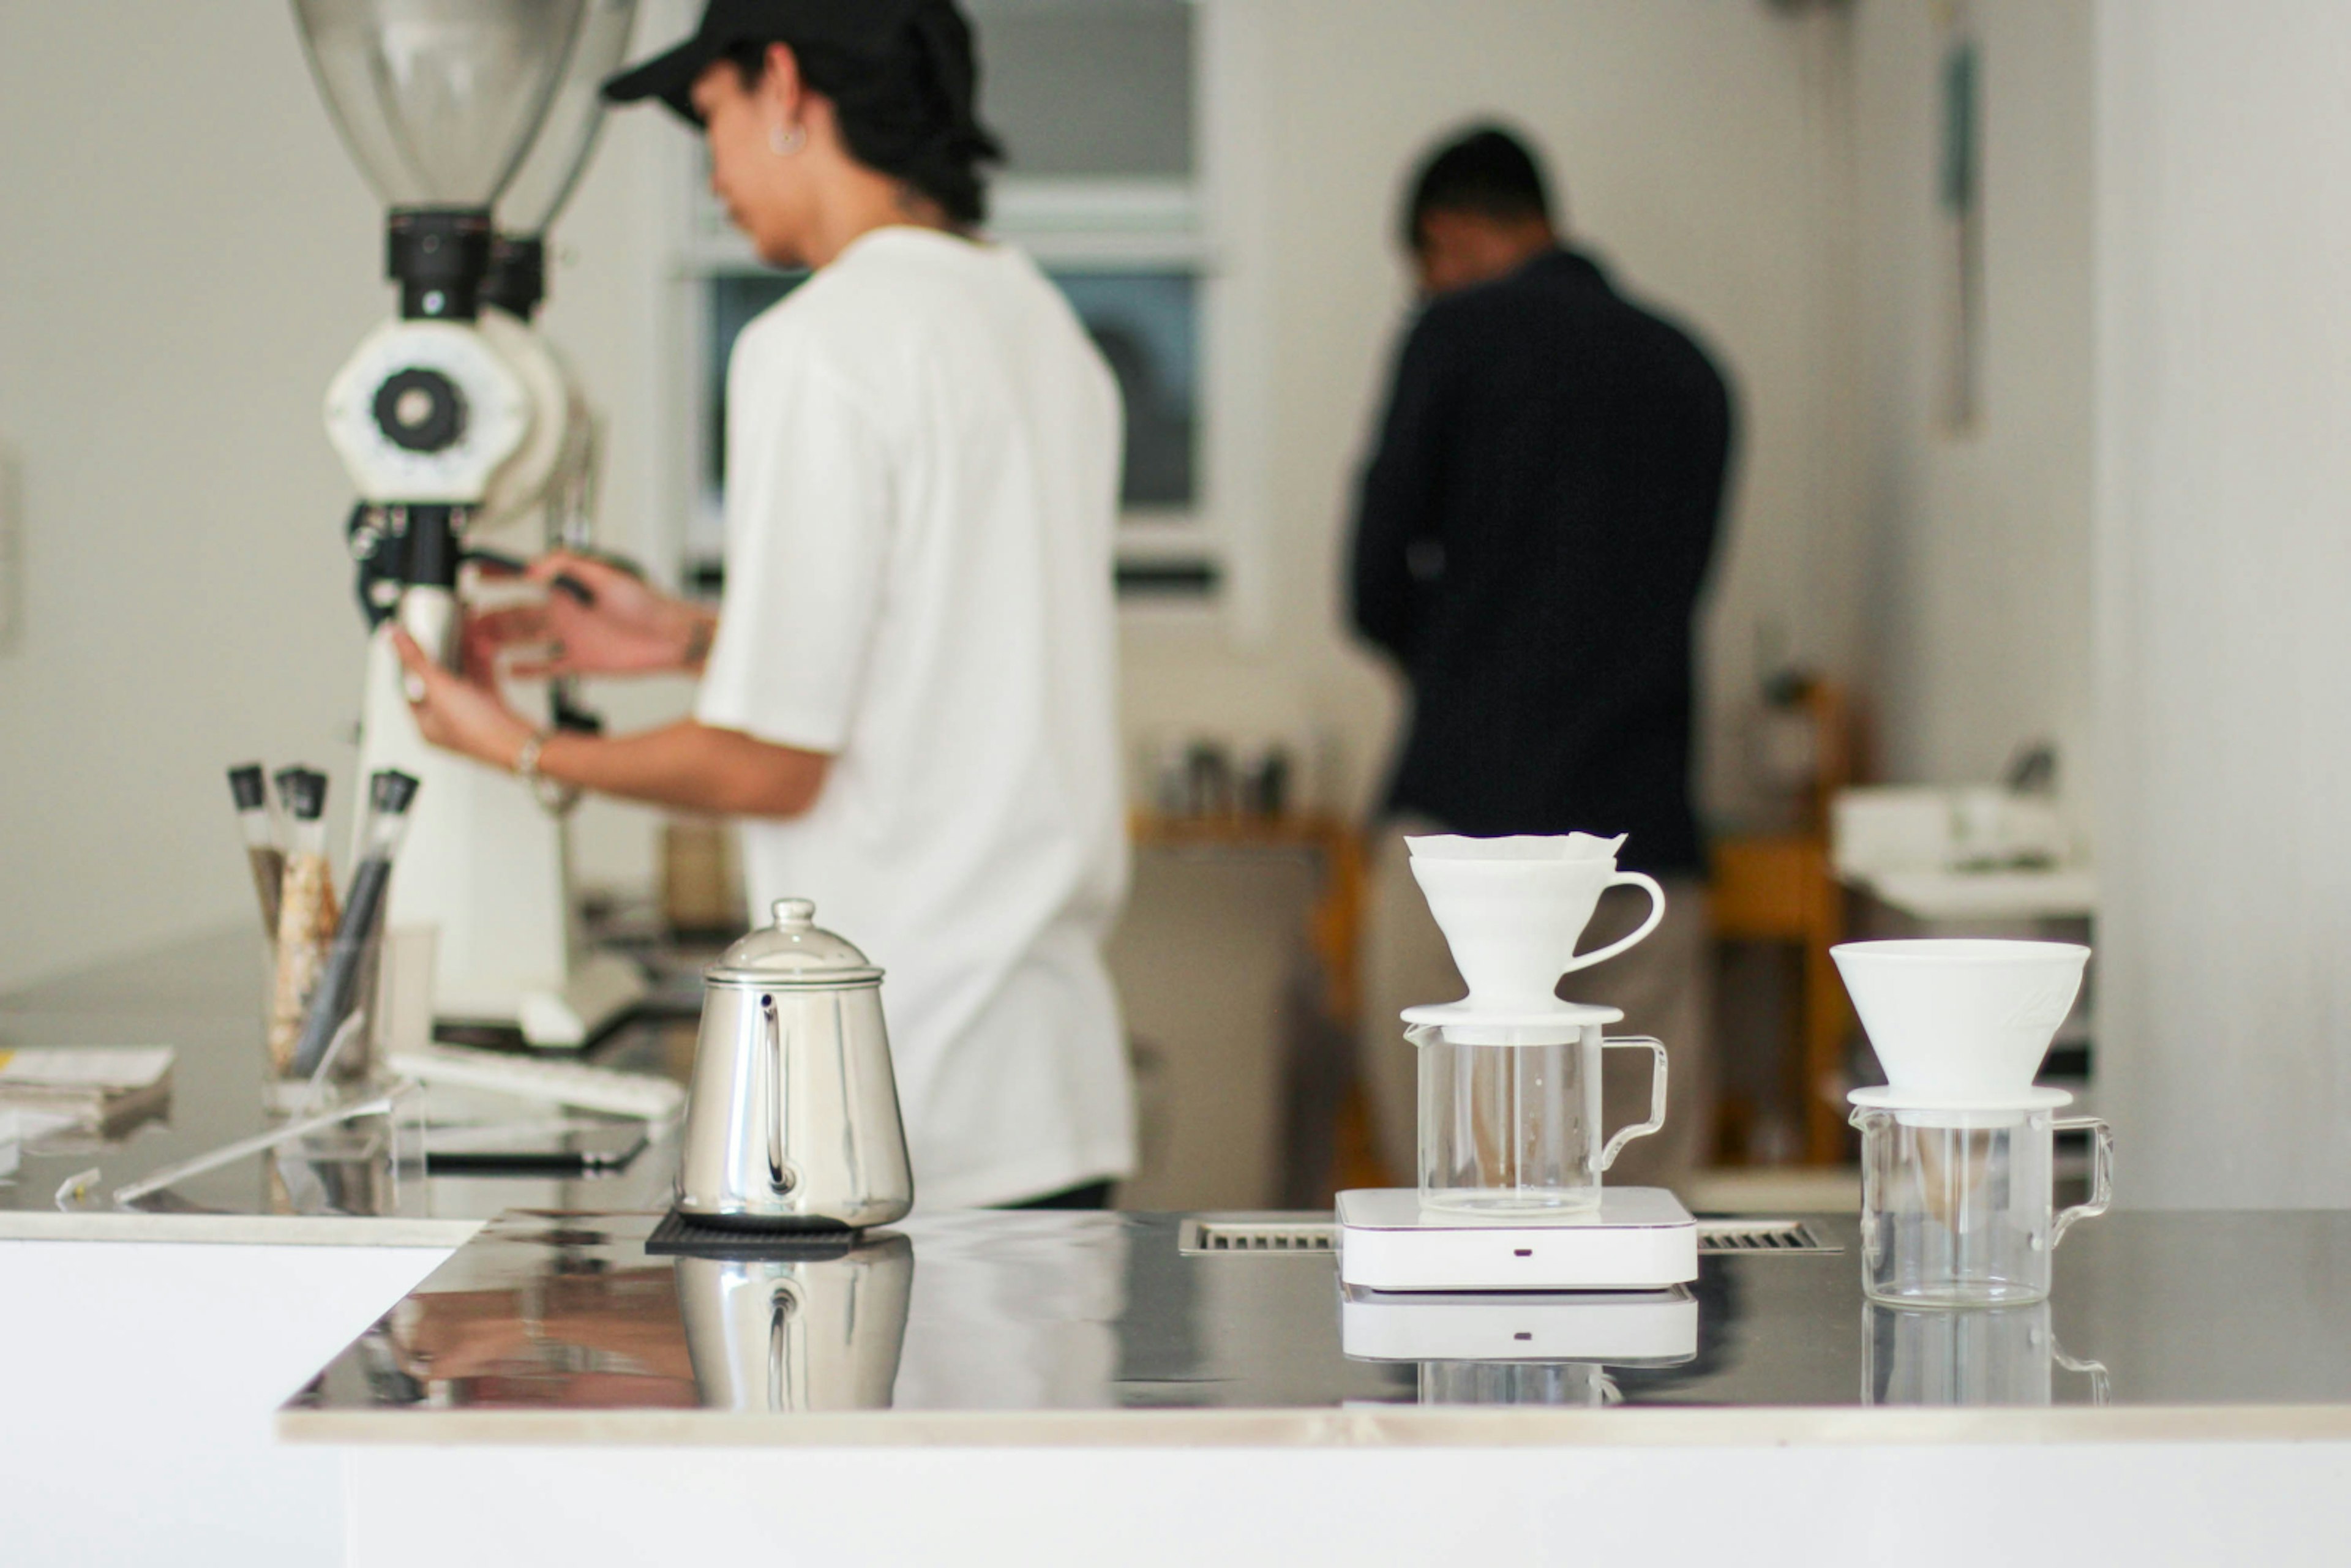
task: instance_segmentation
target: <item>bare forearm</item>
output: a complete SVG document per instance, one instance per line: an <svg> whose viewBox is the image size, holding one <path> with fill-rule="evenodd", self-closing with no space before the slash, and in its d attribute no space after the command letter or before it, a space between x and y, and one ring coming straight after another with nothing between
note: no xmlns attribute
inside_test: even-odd
<svg viewBox="0 0 2351 1568"><path fill-rule="evenodd" d="M543 776L585 789L646 802L726 815L787 817L800 814L816 801L831 758L825 754L774 745L741 733L685 721L625 737L603 737L561 732L546 742L538 764Z"/></svg>

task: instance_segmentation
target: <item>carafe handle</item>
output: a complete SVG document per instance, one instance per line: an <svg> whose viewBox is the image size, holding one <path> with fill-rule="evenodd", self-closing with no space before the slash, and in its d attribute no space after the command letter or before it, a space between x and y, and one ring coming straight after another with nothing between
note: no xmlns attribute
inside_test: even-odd
<svg viewBox="0 0 2351 1568"><path fill-rule="evenodd" d="M2111 1205L2114 1138L2110 1125L2096 1116L2056 1119L2052 1124L2052 1133L2087 1130L2093 1134L2092 1190L2086 1202L2065 1208L2056 1216L2051 1231L2050 1245L2053 1251L2074 1222L2105 1214Z"/></svg>
<svg viewBox="0 0 2351 1568"><path fill-rule="evenodd" d="M1648 1037L1604 1038L1600 1042L1603 1050L1617 1048L1645 1048L1653 1052L1652 1098L1647 1120L1625 1126L1609 1139L1594 1163L1594 1174L1607 1172L1624 1145L1633 1139L1657 1132L1663 1125L1667 1110L1668 1062L1666 1049L1660 1040Z"/></svg>
<svg viewBox="0 0 2351 1568"><path fill-rule="evenodd" d="M1870 1145L1865 1141L1861 1164L1862 1196L1860 1212L1864 1220L1861 1235L1865 1281L1879 1265L1885 1243L1883 1228L1868 1222L1871 1217L1883 1213L1883 1199L1880 1190L1879 1166L1884 1161L1870 1157ZM1892 1119L1892 1113L1878 1107L1855 1106L1849 1112L1848 1124L1865 1136Z"/></svg>
<svg viewBox="0 0 2351 1568"><path fill-rule="evenodd" d="M2050 1343L2053 1361L2060 1367L2070 1372L2086 1375L2090 1380L2091 1404L2096 1406L2105 1406L2111 1403L2111 1383L2109 1371L2103 1363L2091 1359L2077 1359L2068 1354L2052 1333Z"/></svg>
<svg viewBox="0 0 2351 1568"><path fill-rule="evenodd" d="M1649 896L1650 907L1647 916L1635 930L1615 942L1586 953L1572 956L1561 973L1573 972L1610 958L1637 944L1650 935L1661 921L1666 910L1666 899L1661 886L1648 875L1635 872L1621 872L1611 876L1603 888L1628 885L1641 887Z"/></svg>

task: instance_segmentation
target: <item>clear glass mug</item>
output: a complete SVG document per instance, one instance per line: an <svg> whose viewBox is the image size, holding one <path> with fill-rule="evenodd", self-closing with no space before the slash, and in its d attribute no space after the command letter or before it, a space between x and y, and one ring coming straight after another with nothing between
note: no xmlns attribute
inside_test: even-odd
<svg viewBox="0 0 2351 1568"><path fill-rule="evenodd" d="M1572 1212L1594 1208L1600 1201L1600 1179L1626 1142L1661 1128L1667 1103L1667 1061L1662 1043L1647 1037L1604 1038L1599 1025L1516 1027L1416 1025L1405 1036L1418 1049L1419 1197L1424 1207L1485 1214ZM1646 1050L1654 1055L1649 1117L1601 1141L1601 1054L1607 1049Z"/></svg>
<svg viewBox="0 0 2351 1568"><path fill-rule="evenodd" d="M1860 1105L1849 1119L1863 1133L1862 1257L1865 1291L1871 1300L1896 1306L1952 1307L2022 1305L2043 1301L2050 1291L2053 1251L2073 1223L2105 1213L2111 1201L2113 1136L2107 1124L2095 1117L2056 1118L2052 1108L1978 1110ZM2053 1212L2053 1134L2060 1130L2088 1130L2094 1136L2092 1190L2088 1202Z"/></svg>
<svg viewBox="0 0 2351 1568"><path fill-rule="evenodd" d="M2045 1406L2053 1404L2053 1367L2086 1375L2088 1403L2102 1406L2110 1401L2110 1378L2102 1363L2073 1359L2055 1340L2046 1301L2029 1305L1959 1312L1891 1307L1875 1302L1865 1304L1863 1401L1867 1405L1920 1406Z"/></svg>

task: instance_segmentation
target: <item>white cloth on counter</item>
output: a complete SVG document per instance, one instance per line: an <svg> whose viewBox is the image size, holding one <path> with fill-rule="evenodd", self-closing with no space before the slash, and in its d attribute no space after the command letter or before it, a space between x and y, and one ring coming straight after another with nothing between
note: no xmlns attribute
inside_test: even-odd
<svg viewBox="0 0 2351 1568"><path fill-rule="evenodd" d="M904 226L863 236L738 336L728 374L726 589L721 619L695 709L701 722L834 757L816 804L799 819L743 824L746 885L758 923L776 897L812 897L819 919L887 969L883 994L921 1206L962 1207L1019 1199L1131 1171L1133 1097L1118 1006L1100 948L1123 896L1128 869L1118 762L1113 558L1122 431L1116 382L1059 290L1019 251Z"/></svg>

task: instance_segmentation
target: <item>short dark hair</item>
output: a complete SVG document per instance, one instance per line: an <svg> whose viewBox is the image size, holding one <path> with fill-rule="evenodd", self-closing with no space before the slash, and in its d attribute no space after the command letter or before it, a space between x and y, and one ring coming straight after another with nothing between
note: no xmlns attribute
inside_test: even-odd
<svg viewBox="0 0 2351 1568"><path fill-rule="evenodd" d="M940 2L914 6L912 16L878 54L869 56L813 39L804 44L789 37L736 44L726 50L747 89L759 84L771 42L792 47L803 83L832 102L850 154L865 166L900 180L936 203L957 225L976 225L986 217L986 180L979 165L1002 161L1002 146L977 118L977 67L970 27L954 3Z"/></svg>
<svg viewBox="0 0 2351 1568"><path fill-rule="evenodd" d="M1498 125L1473 127L1430 153L1416 175L1404 217L1403 239L1408 249L1418 249L1423 242L1423 222L1428 214L1439 212L1467 213L1503 222L1534 219L1552 221L1547 183L1538 160L1520 139Z"/></svg>

